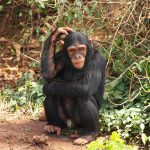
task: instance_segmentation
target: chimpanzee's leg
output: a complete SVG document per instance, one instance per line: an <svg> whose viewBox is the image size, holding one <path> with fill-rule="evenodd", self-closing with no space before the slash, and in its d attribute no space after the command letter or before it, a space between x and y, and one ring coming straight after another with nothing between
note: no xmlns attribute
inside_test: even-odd
<svg viewBox="0 0 150 150"><path fill-rule="evenodd" d="M58 110L59 104L59 98L57 96L53 96L49 95L47 96L46 97L44 102L44 106L46 118L48 123L46 127L45 125L45 130L48 132L57 132L57 134L59 134L58 131L59 133L62 127L63 129L64 125L64 124L60 117Z"/></svg>
<svg viewBox="0 0 150 150"><path fill-rule="evenodd" d="M79 98L77 99L77 103L76 105L78 113L80 120L81 125L82 125L85 132L85 135L82 136L74 141L75 144L85 144L93 140L94 140L98 133L99 129L99 112L96 101L91 95L91 97L83 98Z"/></svg>

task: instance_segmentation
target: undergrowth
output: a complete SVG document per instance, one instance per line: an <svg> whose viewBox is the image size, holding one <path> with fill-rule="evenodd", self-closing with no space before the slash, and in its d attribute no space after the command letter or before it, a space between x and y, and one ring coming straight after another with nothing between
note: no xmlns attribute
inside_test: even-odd
<svg viewBox="0 0 150 150"><path fill-rule="evenodd" d="M23 77L19 80L18 81L17 85L15 89L10 87L9 86L2 89L0 95L1 103L3 103L5 104L3 108L1 106L1 110L8 109L6 110L13 111L17 111L21 109L23 109L27 113L31 113L32 115L37 114L40 107L41 106L42 106L44 98L42 91L42 82L41 80L35 81L37 80L34 80L33 74L29 72L30 73L26 72L28 73L24 73Z"/></svg>
<svg viewBox="0 0 150 150"><path fill-rule="evenodd" d="M120 136L117 132L112 132L112 133L109 139L104 141L100 138L99 138L95 141L94 141L87 145L87 150L137 150L137 148L133 147L130 145L126 145L125 142Z"/></svg>
<svg viewBox="0 0 150 150"><path fill-rule="evenodd" d="M53 1L49 0L29 0L17 1L7 0L7 6L13 5L13 9L21 8L15 14L18 18L27 17L27 21L23 23L24 30L22 32L22 39L18 41L21 44L27 44L34 35L41 42L45 39L50 32L50 29L59 26L67 26L71 27L75 30L83 32L93 37L94 39L96 48L100 50L103 55L108 59L106 71L105 100L100 112L100 129L102 134L108 134L113 131L117 131L126 141L135 143L136 144L143 144L143 150L145 145L148 150L150 141L150 64L150 16L149 18L150 5L148 0L138 1L139 0L127 1L106 1L106 2L95 0L85 2L78 0L71 2L64 0ZM43 98L41 90L41 81L35 81L32 79L25 77L16 89L4 89L1 93L2 101L6 102L9 101L13 110L17 110L23 106L30 106L30 110L36 109L37 105L41 105ZM110 141L104 144L105 149L110 145L112 138ZM0 11L2 11L6 8L2 4L0 7Z"/></svg>

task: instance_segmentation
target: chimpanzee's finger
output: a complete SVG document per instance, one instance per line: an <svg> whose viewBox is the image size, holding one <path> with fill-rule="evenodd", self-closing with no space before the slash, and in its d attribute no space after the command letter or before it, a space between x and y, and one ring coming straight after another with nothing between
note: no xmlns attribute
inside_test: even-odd
<svg viewBox="0 0 150 150"><path fill-rule="evenodd" d="M57 29L56 35L60 35L58 34L63 33L67 35L68 35L68 32L63 28L65 27L61 27Z"/></svg>
<svg viewBox="0 0 150 150"><path fill-rule="evenodd" d="M65 30L61 30L61 33L65 33L63 34L68 35L68 32Z"/></svg>
<svg viewBox="0 0 150 150"><path fill-rule="evenodd" d="M73 31L73 29L69 27L64 27L63 29L67 31Z"/></svg>
<svg viewBox="0 0 150 150"><path fill-rule="evenodd" d="M54 126L51 126L50 128L51 132L56 132L54 130Z"/></svg>
<svg viewBox="0 0 150 150"><path fill-rule="evenodd" d="M61 128L56 127L56 129L55 129L58 136L61 134Z"/></svg>

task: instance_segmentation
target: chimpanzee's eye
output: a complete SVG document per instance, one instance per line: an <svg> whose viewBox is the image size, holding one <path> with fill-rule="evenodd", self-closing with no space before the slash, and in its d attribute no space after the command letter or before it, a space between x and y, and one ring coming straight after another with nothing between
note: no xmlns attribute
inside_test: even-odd
<svg viewBox="0 0 150 150"><path fill-rule="evenodd" d="M70 49L70 52L75 52L75 49Z"/></svg>
<svg viewBox="0 0 150 150"><path fill-rule="evenodd" d="M85 50L83 48L79 48L80 53L81 52Z"/></svg>

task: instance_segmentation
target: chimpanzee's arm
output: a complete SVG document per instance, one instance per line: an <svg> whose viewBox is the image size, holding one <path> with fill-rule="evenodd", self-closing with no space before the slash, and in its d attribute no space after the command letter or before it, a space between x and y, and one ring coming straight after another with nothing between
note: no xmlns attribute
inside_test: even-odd
<svg viewBox="0 0 150 150"><path fill-rule="evenodd" d="M58 27L60 28L56 28L55 31L52 32L45 42L44 45L41 57L41 73L42 77L48 81L56 77L57 73L62 69L63 69L63 63L62 65L61 55L58 54L62 54L61 49L60 52L56 54L55 51L56 47L56 43L59 42L63 42L60 36L63 35L68 35L68 32L72 32L73 30L71 28L67 27Z"/></svg>
<svg viewBox="0 0 150 150"><path fill-rule="evenodd" d="M54 72L55 66L54 57L53 59L55 47L52 42L53 42L52 39L53 36L57 30L56 28L56 30L52 32L45 42L43 48L41 58L41 74L43 78L47 80L53 78L55 74Z"/></svg>
<svg viewBox="0 0 150 150"><path fill-rule="evenodd" d="M101 82L102 83L104 79L104 75L105 66L106 62L104 58L99 55L99 52L92 60L91 65L87 71L87 73L84 77L83 79L74 81L68 81L64 82L60 81L56 81L56 80L49 84L46 84L43 89L43 92L46 94L55 94L61 96L68 96L77 97L86 96L90 94L92 94L96 92Z"/></svg>

